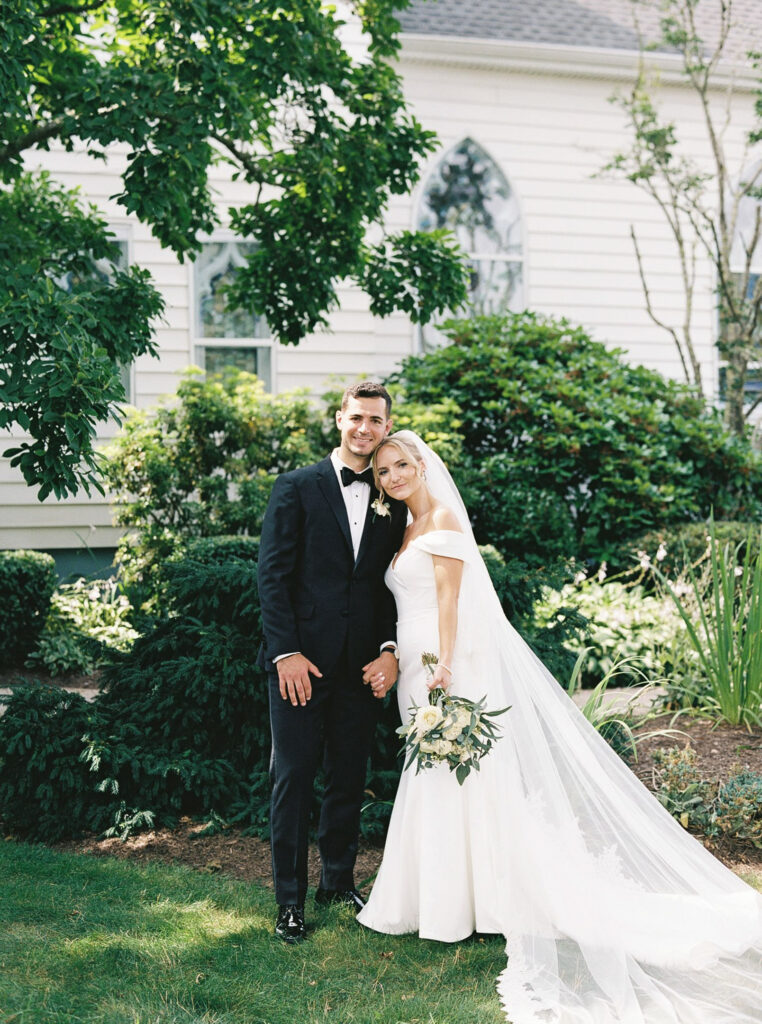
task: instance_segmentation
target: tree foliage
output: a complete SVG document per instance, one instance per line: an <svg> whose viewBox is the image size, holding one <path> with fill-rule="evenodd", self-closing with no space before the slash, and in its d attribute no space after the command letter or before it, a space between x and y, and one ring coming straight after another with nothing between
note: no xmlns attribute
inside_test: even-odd
<svg viewBox="0 0 762 1024"><path fill-rule="evenodd" d="M39 0L4 0L0 93L4 114L0 143L1 197L24 228L21 239L7 229L2 269L24 266L28 252L37 283L32 289L25 274L3 276L0 316L6 351L0 370L0 396L8 408L2 425L16 423L35 440L15 455L28 483L41 482L41 495L71 493L96 479L92 439L94 425L123 394L116 378L117 362L150 350L149 323L161 304L142 274L102 275L94 264L107 257L107 227L73 197L24 172L38 149L83 146L92 157L105 159L115 143L126 151L117 203L151 227L155 236L182 260L200 251L200 237L225 219L239 235L257 242L231 288L232 300L264 317L281 341L295 343L323 323L336 301L337 281L352 279L368 291L373 311L385 315L397 309L424 323L438 310L457 307L465 297L465 272L446 234L385 233L381 225L390 195L407 193L418 178L420 160L435 148L435 138L408 112L392 62L397 50L396 0L372 0L354 5L364 35L356 48L343 45L344 25L333 7L318 0L87 0L77 4ZM208 178L211 165L222 165L246 186L245 200L226 212L215 204ZM37 407L15 377L30 352L37 359L29 376L38 393ZM97 296L99 303L72 296L65 277L71 272ZM67 376L74 349L82 367L76 382L51 380L45 374ZM65 397L61 388L75 395L69 418L62 420L53 400ZM50 265L43 258L50 227L61 250ZM108 332L101 325L109 303L131 314L111 319ZM39 303L51 317L36 321ZM128 283L136 293L125 302Z"/></svg>

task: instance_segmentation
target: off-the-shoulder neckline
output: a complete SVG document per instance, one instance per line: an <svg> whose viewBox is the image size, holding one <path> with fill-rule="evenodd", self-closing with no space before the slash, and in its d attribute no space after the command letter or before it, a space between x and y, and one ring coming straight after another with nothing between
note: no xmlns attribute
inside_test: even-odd
<svg viewBox="0 0 762 1024"><path fill-rule="evenodd" d="M466 537L462 530L455 530L440 528L438 529L428 530L409 541L406 547L397 552L392 561L391 566L392 571L396 571L395 570L400 558L412 547L418 542L434 534L443 534L461 537Z"/></svg>

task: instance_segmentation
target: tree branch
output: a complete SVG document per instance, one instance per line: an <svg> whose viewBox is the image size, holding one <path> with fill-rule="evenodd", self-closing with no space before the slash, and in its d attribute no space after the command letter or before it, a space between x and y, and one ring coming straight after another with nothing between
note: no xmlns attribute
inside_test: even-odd
<svg viewBox="0 0 762 1024"><path fill-rule="evenodd" d="M630 232L635 250L640 280L643 290L647 311L654 324L666 331L672 336L678 351L686 380L690 380L689 369L684 355L682 343L676 330L658 317L652 305L650 293L646 280L642 257L634 226L630 225Z"/></svg>
<svg viewBox="0 0 762 1024"><path fill-rule="evenodd" d="M61 131L63 127L63 121L54 121L31 130L22 136L0 148L0 163L3 163L17 156L27 148L56 137Z"/></svg>

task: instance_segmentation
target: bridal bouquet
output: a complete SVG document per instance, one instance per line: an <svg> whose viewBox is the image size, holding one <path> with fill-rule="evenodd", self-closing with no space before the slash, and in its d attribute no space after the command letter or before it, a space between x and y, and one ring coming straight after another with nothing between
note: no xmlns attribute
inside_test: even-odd
<svg viewBox="0 0 762 1024"><path fill-rule="evenodd" d="M416 762L416 773L445 761L455 773L458 783L462 785L472 768L479 771L479 762L489 751L500 735L500 728L492 719L508 711L509 707L494 711L486 711L486 696L476 703L464 697L451 696L439 687L429 692L429 704L421 706L412 703L410 721L396 730L404 738L405 768ZM422 664L431 677L438 659L435 655L425 652L421 656Z"/></svg>

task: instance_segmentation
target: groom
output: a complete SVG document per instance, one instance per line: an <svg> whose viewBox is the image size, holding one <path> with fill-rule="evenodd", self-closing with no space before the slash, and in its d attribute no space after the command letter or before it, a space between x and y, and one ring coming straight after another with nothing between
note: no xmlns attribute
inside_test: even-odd
<svg viewBox="0 0 762 1024"><path fill-rule="evenodd" d="M299 942L305 937L304 906L307 887L308 828L314 778L322 756L325 779L318 834L322 871L316 899L319 903L342 902L360 910L364 904L355 887L353 874L367 766L379 706L368 683L377 683L377 697L383 697L397 679L395 601L383 583L384 571L401 542L406 520L405 506L388 500L380 507L369 463L373 451L390 429L391 397L382 385L367 381L347 388L335 417L341 444L320 463L279 476L274 486L262 527L258 573L264 637L260 660L268 672L272 740L271 777L271 837L274 883L278 910L275 934L286 942Z"/></svg>

